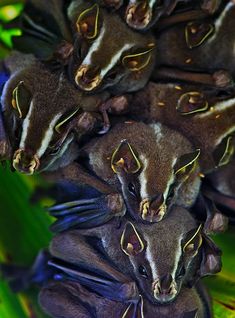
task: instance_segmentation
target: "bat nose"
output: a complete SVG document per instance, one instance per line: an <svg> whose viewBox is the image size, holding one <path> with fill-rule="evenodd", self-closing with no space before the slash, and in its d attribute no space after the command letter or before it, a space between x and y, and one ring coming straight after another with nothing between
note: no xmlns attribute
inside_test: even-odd
<svg viewBox="0 0 235 318"><path fill-rule="evenodd" d="M173 279L171 274L167 274L163 276L160 280L160 292L163 294L170 294L171 290L171 287Z"/></svg>
<svg viewBox="0 0 235 318"><path fill-rule="evenodd" d="M25 174L31 175L39 168L40 162L38 157L30 152L23 149L19 149L14 153L13 157L13 161L12 163L14 168L18 171Z"/></svg>
<svg viewBox="0 0 235 318"><path fill-rule="evenodd" d="M126 11L126 20L129 25L136 28L143 28L147 26L151 19L151 17L152 13L147 1L141 1L143 2L136 3L129 6Z"/></svg>
<svg viewBox="0 0 235 318"><path fill-rule="evenodd" d="M101 80L100 73L100 68L97 66L93 66L81 65L78 70L75 77L75 81L78 86L82 89L88 91L92 90L98 86Z"/></svg>
<svg viewBox="0 0 235 318"><path fill-rule="evenodd" d="M164 202L164 196L163 194L159 194L151 200L146 199L141 202L140 205L140 209L142 214L142 218L147 221L150 222L159 222L164 217L166 210L166 206Z"/></svg>
<svg viewBox="0 0 235 318"><path fill-rule="evenodd" d="M159 209L164 202L164 195L162 194L160 194L156 196L151 200L150 204L150 208L151 210L155 210L155 211L159 210Z"/></svg>
<svg viewBox="0 0 235 318"><path fill-rule="evenodd" d="M163 276L158 280L153 283L153 287L154 297L159 301L165 303L163 302L168 302L173 299L176 294L177 294L176 285L171 274L167 274Z"/></svg>

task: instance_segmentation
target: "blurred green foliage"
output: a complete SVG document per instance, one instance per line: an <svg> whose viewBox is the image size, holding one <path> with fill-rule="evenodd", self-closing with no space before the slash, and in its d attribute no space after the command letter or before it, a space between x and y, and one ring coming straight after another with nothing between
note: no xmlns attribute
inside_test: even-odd
<svg viewBox="0 0 235 318"><path fill-rule="evenodd" d="M51 234L48 229L51 220L40 205L31 205L29 199L36 185L40 185L41 181L39 177L28 177L11 172L9 168L7 169L0 168L0 262L12 262L21 265L30 265L40 249L47 247L51 238ZM235 234L235 229L231 228L227 233L214 237L217 243L223 251L223 269L221 273L215 277L208 278L205 280L213 298L215 318L235 318L235 254L234 250ZM31 289L24 293L16 295L12 293L5 282L1 279L0 284L0 318L41 318L46 317L39 308L37 301L38 289ZM12 35L21 35L20 29L9 24L15 20L22 10L24 1L8 0L0 0L0 59L9 53L12 44L11 39Z"/></svg>

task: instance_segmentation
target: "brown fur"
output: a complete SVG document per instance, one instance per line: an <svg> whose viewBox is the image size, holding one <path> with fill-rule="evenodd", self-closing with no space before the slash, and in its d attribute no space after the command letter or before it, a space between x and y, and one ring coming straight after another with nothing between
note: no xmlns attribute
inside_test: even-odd
<svg viewBox="0 0 235 318"><path fill-rule="evenodd" d="M154 309L150 303L156 304L155 308L162 317L167 316L172 307L180 314L182 309L182 304L180 299L187 302L187 297L184 293L185 284L192 279L196 269L200 266L200 254L204 247L201 247L197 257L184 257L183 263L187 272L180 278L176 278L178 296L172 304L166 307L158 307L159 302L153 297L152 284L155 278L157 272L160 277L172 272L173 268L181 266L182 259L176 257L178 245L183 246L186 238L191 239L186 234L191 230L197 228L196 222L186 210L175 207L164 221L155 224L151 226L140 223L133 223L144 245L144 250L136 256L128 256L121 250L120 243L121 236L125 227L126 221L123 220L121 226L117 227L117 220L111 221L106 225L83 231L78 230L68 231L57 235L52 241L50 248L52 255L58 258L80 266L94 272L110 276L117 279L120 274L122 273L128 278L138 282L140 292L144 297L144 303L149 303L150 312ZM139 265L144 265L148 274L148 278L143 278L138 271ZM98 248L89 244L86 238L95 237L99 239ZM187 308L188 311L195 309L194 304ZM45 307L49 310L53 309L50 304ZM101 254L97 251L100 249L104 252ZM188 289L187 293L191 299L190 292ZM110 264L114 265L110 272ZM119 274L112 274L120 270Z"/></svg>
<svg viewBox="0 0 235 318"><path fill-rule="evenodd" d="M130 304L117 302L103 298L98 295L87 290L78 283L70 282L53 282L43 288L40 293L39 300L42 307L46 313L55 318L92 318L94 313L96 318L114 318L121 317ZM181 293L175 302L166 306L153 306L146 298L144 301L144 318L153 318L156 314L158 318L167 318L174 313L174 318L208 318L208 315L205 315L200 297L195 289L188 289L182 289ZM197 316L186 316L191 311L195 310L197 312Z"/></svg>
<svg viewBox="0 0 235 318"><path fill-rule="evenodd" d="M125 51L120 58L126 55L138 52L146 51L149 47L147 46L151 43L155 45L155 39L150 33L142 34L134 31L127 27L126 25L118 15L111 12L107 12L105 8L100 8L99 13L98 33L97 38L103 26L106 30L100 48L92 54L90 68L97 67L101 69L105 68L110 62L113 56L122 48L127 44L133 43L130 49ZM153 50L151 54L151 59L147 66L139 71L134 71L132 72L123 66L120 59L118 61L110 71L104 78L98 87L94 89L94 91L110 87L113 93L118 94L126 92L136 91L145 85L149 78L153 68L155 60L155 50ZM73 79L76 71L88 53L93 41L87 41L79 36L78 32L76 29L75 24L80 14L88 8L92 7L92 2L82 1L72 1L68 10L68 14L73 27L75 38L78 37L79 39L75 44L74 55L72 63L73 67L69 70ZM117 72L114 78L109 78L109 73L113 71ZM77 55L78 46L81 46L82 56Z"/></svg>
<svg viewBox="0 0 235 318"><path fill-rule="evenodd" d="M191 141L195 148L201 149L200 164L203 173L210 171L215 168L215 163L212 155L214 151L221 142L223 138L233 133L233 131L235 120L235 113L234 109L235 105L235 99L233 105L222 110L220 106L224 102L229 101L229 97L220 100L218 97L209 92L209 94L199 86L177 83L178 82L170 84L160 84L150 83L141 91L135 94L134 98L131 105L131 113L134 118L148 122L160 122L180 132ZM187 92L194 92L194 91L204 93L209 105L207 111L199 112L189 115L182 115L176 110L177 102L182 95ZM209 115L203 118L202 116L207 114ZM235 97L232 95L231 100Z"/></svg>
<svg viewBox="0 0 235 318"><path fill-rule="evenodd" d="M91 131L96 120L100 116L97 112L102 104L110 94L104 93L97 95L88 96L79 91L68 81L63 73L53 72L48 69L45 65L35 60L30 56L19 54L13 54L6 62L6 67L10 70L11 74L9 81L5 85L2 97L3 113L6 130L11 142L13 151L17 150L22 136L17 131L24 123L24 119L28 113L30 104L22 105L23 118L21 120L11 104L13 91L20 81L23 81L24 85L30 93L33 104L33 110L30 118L30 124L25 142L25 147L33 156L39 148L51 121L58 115L61 117L54 123L53 131L53 135L51 139L50 146L59 142L64 137L63 132L58 134L54 129L57 124L76 110L80 109L70 122L72 126L65 140L72 138L71 130L75 133L77 141L85 133ZM77 157L77 152L75 144L71 143L70 151L60 160L55 163L54 161L61 158L50 155L48 147L41 160L40 170L49 169L55 169L59 166L63 166L67 164ZM62 130L66 133L66 128ZM93 114L89 117L88 113Z"/></svg>
<svg viewBox="0 0 235 318"><path fill-rule="evenodd" d="M225 16L221 26L215 36L214 40L210 41L210 37L200 45L191 49L187 46L185 38L185 28L186 24L180 24L171 28L160 34L157 38L158 43L160 43L157 48L157 65L162 65L173 66L187 71L206 72L212 73L217 70L221 69L226 70L234 77L235 76L234 69L235 71L234 58L234 40L235 42L234 33L230 31L233 30L235 26L234 22L235 20L235 6L230 1L231 7ZM209 20L212 24L216 22L216 19L221 18L220 17Z"/></svg>

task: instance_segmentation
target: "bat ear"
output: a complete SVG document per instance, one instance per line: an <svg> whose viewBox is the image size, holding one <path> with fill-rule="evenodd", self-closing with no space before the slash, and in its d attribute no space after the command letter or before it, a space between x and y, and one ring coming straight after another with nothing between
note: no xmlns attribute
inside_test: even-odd
<svg viewBox="0 0 235 318"><path fill-rule="evenodd" d="M196 162L200 155L200 149L197 149L196 151L182 155L177 161L174 167L174 173L177 177L181 178L183 175L183 177L187 176L192 172L195 167Z"/></svg>
<svg viewBox="0 0 235 318"><path fill-rule="evenodd" d="M93 6L83 11L79 16L76 23L77 29L80 34L85 38L90 40L94 39L97 35L98 29L98 27L99 7L98 4L94 4Z"/></svg>
<svg viewBox="0 0 235 318"><path fill-rule="evenodd" d="M122 234L120 243L122 251L127 255L130 256L134 256L140 253L144 250L144 244L138 233L133 224L129 222L130 223L127 223L124 230Z"/></svg>
<svg viewBox="0 0 235 318"><path fill-rule="evenodd" d="M152 57L152 51L154 47L154 45L153 43L153 47L150 48L144 51L138 52L134 54L127 55L123 57L122 62L123 66L133 72L134 71L139 71L144 68L148 65Z"/></svg>
<svg viewBox="0 0 235 318"><path fill-rule="evenodd" d="M212 35L214 31L214 27L213 25L209 23L193 22L189 22L186 27L185 30L185 37L187 45L189 48L193 48L201 45L208 37Z"/></svg>
<svg viewBox="0 0 235 318"><path fill-rule="evenodd" d="M203 93L194 91L192 92L188 92L182 95L181 96L178 101L177 104L176 109L180 114L184 116L186 115L190 115L198 112L202 112L207 110L208 108L208 103Z"/></svg>
<svg viewBox="0 0 235 318"><path fill-rule="evenodd" d="M138 172L141 168L141 164L130 144L125 140L121 142L121 143L115 150L112 155L111 161L111 165L112 169L115 173L118 173L118 171L123 170L127 173L129 173L133 174Z"/></svg>
<svg viewBox="0 0 235 318"><path fill-rule="evenodd" d="M211 239L205 234L203 234L202 256L202 258L201 263L199 271L199 276L202 277L209 275L212 275L218 273L221 269L222 264L221 261L221 256L222 252L221 251Z"/></svg>
<svg viewBox="0 0 235 318"><path fill-rule="evenodd" d="M235 151L234 140L232 136L229 136L224 138L214 151L213 153L214 163L215 161L215 166L218 167L228 164L232 158Z"/></svg>

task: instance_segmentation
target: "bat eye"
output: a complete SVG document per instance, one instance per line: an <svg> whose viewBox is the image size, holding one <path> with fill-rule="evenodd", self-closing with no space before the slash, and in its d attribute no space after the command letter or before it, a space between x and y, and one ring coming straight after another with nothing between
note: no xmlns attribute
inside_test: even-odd
<svg viewBox="0 0 235 318"><path fill-rule="evenodd" d="M138 269L139 272L141 276L145 277L143 278L148 278L148 274L146 269L145 266L141 265L140 265Z"/></svg>
<svg viewBox="0 0 235 318"><path fill-rule="evenodd" d="M23 81L21 81L16 87L13 91L12 95L12 99L11 103L13 108L17 111L19 117L22 118L26 117L26 115L28 111L31 99L31 95L30 93L25 86Z"/></svg>
<svg viewBox="0 0 235 318"><path fill-rule="evenodd" d="M122 58L122 65L131 71L138 71L146 67L149 63L151 59L152 55L151 50L152 52L153 48L148 49L148 50L134 54L127 55Z"/></svg>
<svg viewBox="0 0 235 318"><path fill-rule="evenodd" d="M80 34L85 38L89 40L96 38L98 31L98 24L99 10L99 6L96 4L93 5L93 6L83 11L79 16L76 23L77 29L79 34Z"/></svg>
<svg viewBox="0 0 235 318"><path fill-rule="evenodd" d="M132 196L137 197L137 193L135 187L135 185L134 184L130 182L128 185L128 190Z"/></svg>

